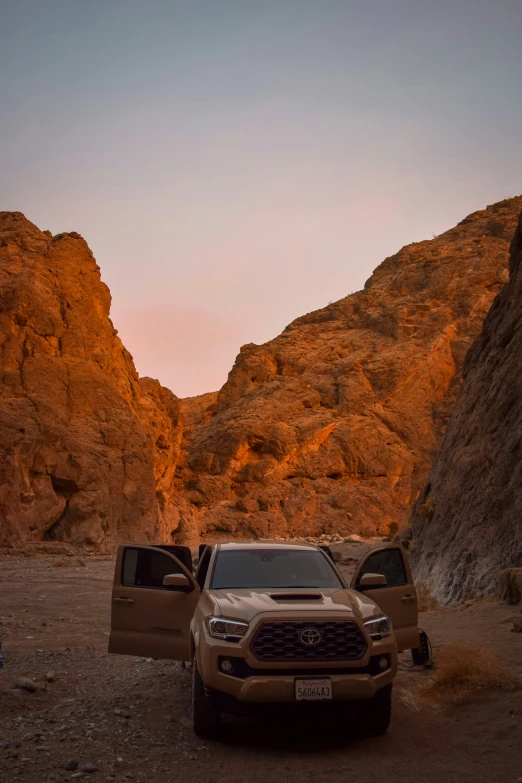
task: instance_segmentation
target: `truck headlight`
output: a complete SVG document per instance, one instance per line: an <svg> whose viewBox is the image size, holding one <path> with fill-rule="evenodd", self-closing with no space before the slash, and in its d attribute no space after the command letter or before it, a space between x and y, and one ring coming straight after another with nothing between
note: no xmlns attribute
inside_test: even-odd
<svg viewBox="0 0 522 783"><path fill-rule="evenodd" d="M204 619L209 636L227 641L236 642L241 640L245 635L248 630L249 624L245 622L233 620L221 617L208 616Z"/></svg>
<svg viewBox="0 0 522 783"><path fill-rule="evenodd" d="M367 621L363 623L370 637L375 640L378 640L391 635L391 620L385 615Z"/></svg>

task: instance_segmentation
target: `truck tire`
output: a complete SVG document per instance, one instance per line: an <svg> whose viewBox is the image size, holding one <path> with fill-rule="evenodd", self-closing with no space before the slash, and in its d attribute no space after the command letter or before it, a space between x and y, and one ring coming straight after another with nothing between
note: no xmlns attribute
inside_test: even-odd
<svg viewBox="0 0 522 783"><path fill-rule="evenodd" d="M374 736L383 735L387 730L389 726L391 718L392 688L391 684L384 687L376 693L374 697L365 702L363 708L363 715L364 727L369 734Z"/></svg>
<svg viewBox="0 0 522 783"><path fill-rule="evenodd" d="M193 728L196 735L202 738L209 738L213 736L218 732L221 721L221 717L220 712L210 699L206 693L204 684L198 670L197 662L194 657L192 668L192 699L193 721Z"/></svg>

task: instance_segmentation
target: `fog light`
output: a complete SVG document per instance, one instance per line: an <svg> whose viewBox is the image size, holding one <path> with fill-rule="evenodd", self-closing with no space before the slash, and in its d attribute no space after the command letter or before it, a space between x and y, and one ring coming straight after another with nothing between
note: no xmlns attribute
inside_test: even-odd
<svg viewBox="0 0 522 783"><path fill-rule="evenodd" d="M383 656L384 657L379 658L378 664L379 668L383 671L388 667L388 662L387 658Z"/></svg>
<svg viewBox="0 0 522 783"><path fill-rule="evenodd" d="M227 673L231 672L233 668L233 662L227 659L223 659L221 663L221 670L226 673Z"/></svg>

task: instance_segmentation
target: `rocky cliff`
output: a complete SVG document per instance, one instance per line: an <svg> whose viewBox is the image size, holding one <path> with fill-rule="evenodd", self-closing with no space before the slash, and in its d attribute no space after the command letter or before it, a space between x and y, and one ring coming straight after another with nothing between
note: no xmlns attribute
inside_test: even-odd
<svg viewBox="0 0 522 783"><path fill-rule="evenodd" d="M0 213L0 545L57 540L109 550L119 540L197 543L199 531L224 535L316 535L320 533L392 533L404 525L427 476L460 387L464 355L480 331L485 314L507 278L508 249L522 205L522 196L486 208L435 239L407 246L380 265L362 290L295 321L276 339L262 346L244 345L221 392L181 401L156 381L139 377L109 318L110 295L88 246L79 235L42 232L18 213ZM425 496L424 506L429 509L434 498Z"/></svg>
<svg viewBox="0 0 522 783"><path fill-rule="evenodd" d="M464 367L464 382L443 443L423 492L414 509L411 524L413 561L419 580L426 582L433 595L444 603L495 591L498 572L503 569L522 565L522 214L511 248L509 267L510 281L495 300L486 318L480 335L466 356Z"/></svg>
<svg viewBox="0 0 522 783"><path fill-rule="evenodd" d="M193 421L186 445L188 462L177 471L187 502L200 511L202 530L210 533L271 535L316 534L321 532L392 533L406 524L412 505L425 482L460 387L462 366L467 350L480 331L484 317L507 278L508 249L522 205L522 196L495 204L466 218L458 226L431 240L409 245L381 263L362 290L292 322L279 337L264 345L244 345L218 398L193 404Z"/></svg>
<svg viewBox="0 0 522 783"><path fill-rule="evenodd" d="M99 549L111 548L119 540L171 540L190 528L192 512L173 494L173 482L180 451L183 424L178 398L151 379L140 379L109 318L110 292L101 281L99 269L85 241L76 233L53 235L41 231L17 212L0 214L0 544L23 545L31 541L58 540Z"/></svg>

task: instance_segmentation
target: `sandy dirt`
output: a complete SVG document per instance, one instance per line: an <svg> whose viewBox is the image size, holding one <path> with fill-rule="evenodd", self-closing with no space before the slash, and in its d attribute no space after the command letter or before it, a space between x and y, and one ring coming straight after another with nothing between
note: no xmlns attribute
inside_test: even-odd
<svg viewBox="0 0 522 783"><path fill-rule="evenodd" d="M0 559L0 627L5 663L0 675L0 781L28 783L77 779L160 782L295 783L347 782L371 783L435 783L456 781L514 783L522 776L522 691L491 693L465 706L449 708L420 707L414 691L431 673L408 670L411 659L404 654L394 692L394 712L389 733L381 738L363 737L353 725L325 725L311 720L293 728L285 719L270 725L238 720L228 722L219 741L203 742L192 734L190 708L190 673L176 662L158 662L107 655L113 558L88 557L84 566L58 567L53 564L59 557L30 558L6 557ZM420 624L430 635L435 651L450 641L462 639L487 646L522 676L522 634L510 633L512 609L491 600L422 614ZM20 676L32 677L39 687L33 694L12 688ZM97 767L91 774L63 768L70 760ZM362 545L351 548L358 557L366 548Z"/></svg>

